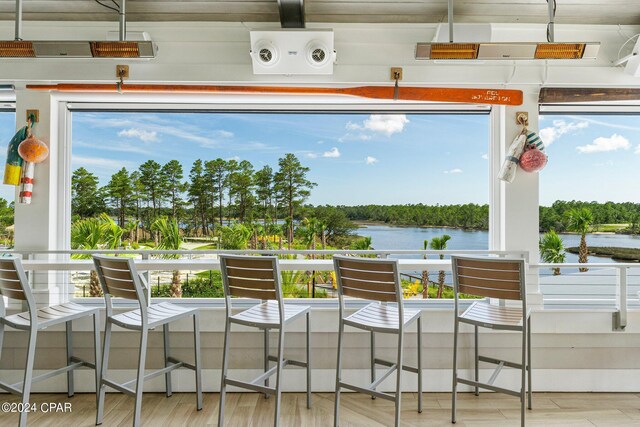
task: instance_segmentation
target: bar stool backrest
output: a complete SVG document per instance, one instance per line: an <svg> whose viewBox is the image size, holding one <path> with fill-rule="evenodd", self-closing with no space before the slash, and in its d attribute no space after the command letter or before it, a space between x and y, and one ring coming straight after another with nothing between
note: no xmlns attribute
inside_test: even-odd
<svg viewBox="0 0 640 427"><path fill-rule="evenodd" d="M227 315L231 316L231 297L252 298L264 301L271 300L277 301L279 305L280 319L284 319L284 308L282 302L282 291L280 283L280 274L277 256L220 255L220 266L227 311Z"/></svg>
<svg viewBox="0 0 640 427"><path fill-rule="evenodd" d="M339 297L348 296L374 301L387 302L401 302L403 298L402 290L400 283L397 260L363 258L339 256L334 256L334 265L338 287Z"/></svg>
<svg viewBox="0 0 640 427"><path fill-rule="evenodd" d="M251 298L263 300L281 300L281 295L280 281L279 279L277 257L273 256L242 256L220 255L221 270L222 274L225 295L228 296Z"/></svg>
<svg viewBox="0 0 640 427"><path fill-rule="evenodd" d="M12 299L26 301L31 318L36 318L35 314L37 309L34 298L32 293L24 270L20 259L15 257L0 258L0 316L4 316L4 301L3 296Z"/></svg>
<svg viewBox="0 0 640 427"><path fill-rule="evenodd" d="M525 282L525 259L519 259L464 257L452 256L452 262L454 289L456 294L461 293L490 298L513 300L524 300L526 295Z"/></svg>
<svg viewBox="0 0 640 427"><path fill-rule="evenodd" d="M100 256L93 256L96 271L98 275L105 298L107 309L107 316L111 316L112 310L111 297L118 297L138 301L142 311L146 315L147 300L146 293L137 272L133 258Z"/></svg>

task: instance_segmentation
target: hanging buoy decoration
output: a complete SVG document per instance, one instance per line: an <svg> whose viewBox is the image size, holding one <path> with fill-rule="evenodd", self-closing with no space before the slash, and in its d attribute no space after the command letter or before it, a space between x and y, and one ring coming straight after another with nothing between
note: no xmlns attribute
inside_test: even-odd
<svg viewBox="0 0 640 427"><path fill-rule="evenodd" d="M532 173L537 172L543 169L546 165L548 161L548 156L537 148L530 148L530 146L525 147L525 151L520 158L519 166L526 172Z"/></svg>
<svg viewBox="0 0 640 427"><path fill-rule="evenodd" d="M18 147L22 141L24 141L28 136L32 125L35 121L35 115L30 115L27 122L28 124L16 132L9 144L7 150L7 157L5 167L3 183L7 185L11 185L18 186L20 183L21 170L23 161L18 152Z"/></svg>
<svg viewBox="0 0 640 427"><path fill-rule="evenodd" d="M527 120L518 116L518 123L522 125L522 130L514 140L509 148L501 169L498 175L499 179L512 184L515 177L518 164L522 170L529 173L541 171L547 165L548 157L544 152L545 148L544 143L536 132L527 130Z"/></svg>
<svg viewBox="0 0 640 427"><path fill-rule="evenodd" d="M43 162L48 156L49 150L46 144L32 134L19 144L18 151L20 155L25 162L22 168L22 172L20 180L20 186L19 203L26 204L30 204L33 192L34 174L35 164Z"/></svg>
<svg viewBox="0 0 640 427"><path fill-rule="evenodd" d="M514 181L520 157L526 144L526 133L523 131L514 139L509 148L506 156L498 175L498 179L502 180L508 183L512 183Z"/></svg>

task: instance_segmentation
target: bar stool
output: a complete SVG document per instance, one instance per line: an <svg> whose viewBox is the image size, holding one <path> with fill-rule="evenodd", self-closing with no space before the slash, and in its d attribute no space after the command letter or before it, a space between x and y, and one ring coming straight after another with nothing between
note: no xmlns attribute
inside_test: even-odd
<svg viewBox="0 0 640 427"><path fill-rule="evenodd" d="M310 306L288 305L283 302L278 258L274 256L242 256L220 255L220 261L226 305L226 315L218 426L224 426L224 418L226 386L230 385L259 392L265 394L265 399L269 395L276 395L274 426L278 427L281 402L282 372L283 368L288 365L306 368L307 408L311 408L310 321ZM230 329L232 323L263 329L264 336L264 373L248 383L227 377L230 346ZM306 318L306 362L284 359L285 326L304 315ZM232 315L231 296L238 297L260 299L261 303L239 313ZM269 329L278 329L278 348L276 357L269 355ZM276 387L269 387L269 378L276 374ZM275 366L269 368L269 361L277 362Z"/></svg>
<svg viewBox="0 0 640 427"><path fill-rule="evenodd" d="M171 371L182 367L195 371L197 410L202 410L201 364L198 309L185 308L169 303L147 305L146 283L142 277L138 275L133 259L98 256L94 256L93 259L103 291L106 304L106 319L103 354L98 405L97 425L102 424L106 386L135 397L135 405L133 423L133 427L140 426L140 418L144 381L165 374L166 396L172 396ZM136 379L123 383L118 383L107 378L108 363L112 324L126 329L140 331L141 335L137 374ZM170 356L169 335L169 324L174 321L193 316L194 340L194 364L187 363ZM148 331L161 326L163 330L165 368L153 371L145 375L145 363L148 335ZM139 309L117 314L113 313L111 297L119 297L138 301ZM135 389L129 387L135 383Z"/></svg>
<svg viewBox="0 0 640 427"><path fill-rule="evenodd" d="M403 370L418 374L418 412L422 413L422 373L421 364L422 340L421 311L403 308L403 293L401 285L397 260L375 259L334 256L334 265L338 287L339 303L339 325L335 401L334 425L339 426L340 390L344 388L395 402L395 427L400 426L401 392L401 374ZM345 325L370 331L371 347L371 382L366 388L341 381L342 357ZM394 334L398 335L397 361L393 362L375 357L375 332ZM403 364L403 348L405 327L417 322L417 367L411 367ZM344 309L344 296L375 301L345 318ZM375 388L394 372L396 373L396 390L394 394L379 392ZM389 368L383 375L376 379L375 365L385 366ZM390 301L394 306L388 305Z"/></svg>
<svg viewBox="0 0 640 427"><path fill-rule="evenodd" d="M452 410L452 423L456 422L457 383L473 386L477 397L480 388L519 397L521 402L521 426L525 427L525 389L528 380L528 408L532 410L531 373L531 312L526 307L525 264L524 259L486 258L451 256L452 262L455 303ZM516 363L491 357L481 356L478 351L478 327L500 330L518 331L522 332L521 363ZM475 377L474 381L458 377L457 366L457 346L459 330L459 322L474 325L475 345L474 363ZM492 385L503 367L521 369L521 385L520 392ZM461 315L459 311L459 293L490 298L521 301L521 307L498 306L483 300L476 300ZM479 361L497 365L493 373L487 383L479 383ZM524 378L528 372L528 379Z"/></svg>
<svg viewBox="0 0 640 427"><path fill-rule="evenodd" d="M68 303L37 309L36 304L21 262L19 258L3 258L0 262L0 355L1 353L5 325L20 330L29 332L26 362L23 381L13 384L0 382L0 387L8 392L21 396L23 407L28 405L32 384L63 373L67 373L67 393L70 398L74 395L74 382L73 371L80 367L88 367L95 370L96 388L99 381L100 364L99 351L99 308L87 307L72 303ZM67 366L49 371L33 378L33 371L35 356L37 332L57 324L65 324L66 332L66 346ZM72 321L93 315L94 349L94 363L83 360L73 355L72 328ZM17 300L26 301L28 311L7 316L4 303L4 296ZM19 427L27 426L27 411L21 411L19 418Z"/></svg>

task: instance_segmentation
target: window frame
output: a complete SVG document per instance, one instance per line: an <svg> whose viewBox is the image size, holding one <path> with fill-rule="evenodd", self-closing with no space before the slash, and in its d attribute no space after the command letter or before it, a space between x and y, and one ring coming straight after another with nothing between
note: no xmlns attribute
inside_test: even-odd
<svg viewBox="0 0 640 427"><path fill-rule="evenodd" d="M505 106L493 107L489 105L432 103L388 102L342 102L343 100L331 102L312 103L308 97L298 97L295 102L277 102L270 97L244 97L241 102L213 102L205 96L203 101L199 97L195 103L190 96L186 101L159 99L154 96L134 97L127 101L111 102L108 95L103 102L96 102L94 97L86 97L83 93L64 99L58 99L59 119L58 127L59 145L59 160L58 193L64 200L59 206L58 219L58 231L62 244L61 249L70 250L72 151L72 113L77 111L92 112L171 113L187 112L194 113L260 113L269 114L278 113L339 114L431 114L488 115L487 152L490 160L487 177L489 184L488 198L489 210L488 250L499 250L495 243L500 241L493 236L498 230L494 222L494 199L499 197L499 187L494 189L494 172L500 165L494 160L493 152L498 149L495 138L500 122L500 117L504 116ZM201 307L224 307L224 298L184 298L180 300L154 297L151 302L170 301L174 303L194 305ZM63 286L65 299L92 305L103 299L87 297L75 298L75 287L71 285L68 273L64 275ZM443 309L452 307L452 301L445 300L439 301L407 300L411 306ZM298 299L290 298L291 302L299 302L320 307L334 307L338 303L332 299ZM131 306L132 301L119 301L115 304L124 307Z"/></svg>

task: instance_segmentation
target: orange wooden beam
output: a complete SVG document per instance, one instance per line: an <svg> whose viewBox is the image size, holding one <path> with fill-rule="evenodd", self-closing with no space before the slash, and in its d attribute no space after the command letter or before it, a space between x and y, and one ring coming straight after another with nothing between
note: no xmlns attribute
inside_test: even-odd
<svg viewBox="0 0 640 427"><path fill-rule="evenodd" d="M248 94L293 94L316 95L342 95L373 99L394 100L394 86L367 86L338 88L308 87L252 86L191 85L126 84L120 86L120 92L127 93L225 93ZM416 101L445 102L485 104L508 105L514 106L521 105L523 101L523 94L521 90L498 89L398 87L397 100ZM117 92L119 87L115 84L55 84L53 85L28 85L26 89L63 92Z"/></svg>

